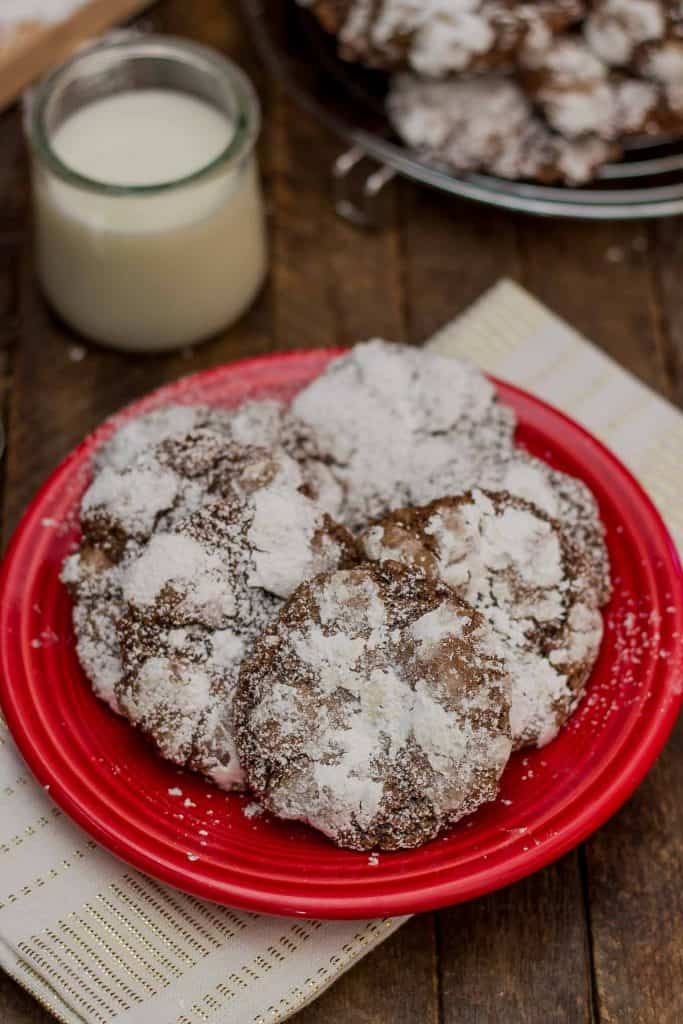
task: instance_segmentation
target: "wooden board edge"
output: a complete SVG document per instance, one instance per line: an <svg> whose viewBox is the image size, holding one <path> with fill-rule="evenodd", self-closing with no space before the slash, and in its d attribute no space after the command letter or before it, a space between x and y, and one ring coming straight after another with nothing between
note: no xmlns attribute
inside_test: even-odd
<svg viewBox="0 0 683 1024"><path fill-rule="evenodd" d="M156 0L93 0L85 6L76 10L68 19L56 24L35 27L35 32L28 33L19 39L15 49L9 51L0 67L0 112L16 100L24 89L45 72L70 56L79 46L120 22L130 18L152 5Z"/></svg>

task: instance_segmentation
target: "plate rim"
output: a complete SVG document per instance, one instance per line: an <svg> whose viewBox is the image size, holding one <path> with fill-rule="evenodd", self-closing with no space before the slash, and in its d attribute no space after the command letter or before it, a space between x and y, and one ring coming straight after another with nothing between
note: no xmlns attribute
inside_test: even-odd
<svg viewBox="0 0 683 1024"><path fill-rule="evenodd" d="M401 915L431 910L493 892L527 876L558 859L588 837L627 801L659 756L677 718L683 699L683 687L667 684L668 704L657 704L657 714L648 713L646 731L639 733L637 747L625 763L609 764L594 781L575 819L538 847L515 853L503 863L484 867L461 879L425 883L404 893L350 895L287 895L197 876L190 863L187 867L161 862L130 839L120 837L83 807L77 796L42 763L24 718L12 701L13 684L8 677L7 640L0 647L0 705L18 749L38 783L49 786L49 796L67 816L119 859L159 880L192 895L224 905L275 916L356 919ZM142 396L106 419L73 448L45 480L21 516L6 551L0 572L0 625L7 619L7 588L15 556L44 496L49 493L70 465L91 454L118 423L178 397L188 381L206 383L237 368L258 370L260 365L331 358L348 350L336 347L278 352L234 361L181 377ZM680 586L675 602L683 609L683 569L678 551L657 507L631 472L609 448L566 413L522 388L492 376L493 384L550 413L612 463L648 514L651 527L666 548L671 572ZM596 795L594 791L609 768L610 782Z"/></svg>

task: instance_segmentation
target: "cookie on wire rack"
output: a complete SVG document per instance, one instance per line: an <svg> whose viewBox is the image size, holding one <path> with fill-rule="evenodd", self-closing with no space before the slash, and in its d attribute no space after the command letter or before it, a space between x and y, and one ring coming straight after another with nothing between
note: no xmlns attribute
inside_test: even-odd
<svg viewBox="0 0 683 1024"><path fill-rule="evenodd" d="M577 21L585 11L584 0L538 0L532 3L513 0L388 0L298 0L303 5L312 9L324 27L338 37L340 55L345 59L388 70L409 69L427 77L442 77L456 73L510 66L521 48L530 40L547 40L556 32Z"/></svg>
<svg viewBox="0 0 683 1024"><path fill-rule="evenodd" d="M600 168L620 155L620 146L593 133L568 140L552 129L538 114L520 83L508 76L486 74L472 78L431 81L409 74L393 76L387 103L389 118L403 142L419 156L442 168L460 173L482 171L511 180L534 180L547 184L558 182L577 185L592 180Z"/></svg>
<svg viewBox="0 0 683 1024"><path fill-rule="evenodd" d="M527 48L521 58L521 82L528 96L539 108L552 129L568 140L581 139L592 135L608 142L620 143L632 136L667 136L683 132L683 110L677 110L672 104L665 88L659 83L611 69L580 37L559 36L542 49Z"/></svg>

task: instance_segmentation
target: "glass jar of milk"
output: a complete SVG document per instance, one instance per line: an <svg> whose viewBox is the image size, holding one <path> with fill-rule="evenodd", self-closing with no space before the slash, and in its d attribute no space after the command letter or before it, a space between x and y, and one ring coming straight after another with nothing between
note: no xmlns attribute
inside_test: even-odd
<svg viewBox="0 0 683 1024"><path fill-rule="evenodd" d="M204 47L168 37L149 36L103 44L83 52L51 74L38 88L26 120L32 158L38 274L46 296L65 321L93 340L128 351L161 351L186 346L213 335L239 317L255 297L264 279L267 260L263 207L254 150L260 127L259 102L249 81L233 63Z"/></svg>

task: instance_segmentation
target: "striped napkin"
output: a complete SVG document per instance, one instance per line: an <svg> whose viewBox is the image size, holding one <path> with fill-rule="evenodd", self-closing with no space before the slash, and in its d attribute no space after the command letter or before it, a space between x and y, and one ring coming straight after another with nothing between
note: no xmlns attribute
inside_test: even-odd
<svg viewBox="0 0 683 1024"><path fill-rule="evenodd" d="M352 922L290 921L222 908L176 892L132 870L101 849L67 819L29 775L0 720L0 965L59 1019L70 1024L150 1024L277 1024L304 1006L403 923L403 919ZM628 374L511 282L502 281L429 344L442 354L470 358L488 371L532 391L570 414L608 444L639 478L659 506L679 546L683 550L683 509L676 492L683 438L683 416Z"/></svg>

